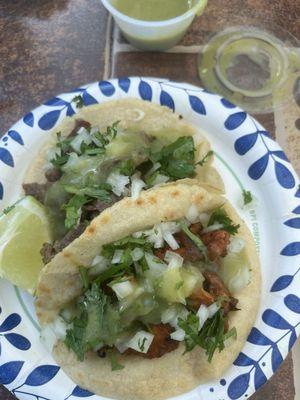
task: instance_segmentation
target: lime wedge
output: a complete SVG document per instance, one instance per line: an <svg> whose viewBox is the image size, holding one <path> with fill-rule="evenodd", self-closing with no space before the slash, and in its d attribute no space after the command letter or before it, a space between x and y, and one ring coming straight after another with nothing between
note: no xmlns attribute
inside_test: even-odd
<svg viewBox="0 0 300 400"><path fill-rule="evenodd" d="M49 219L45 207L31 196L27 196L18 201L15 205L6 209L0 217L0 276L8 280L12 283L24 289L33 294L36 287L39 273L43 266L42 258L40 253L43 243L52 241L51 229Z"/></svg>

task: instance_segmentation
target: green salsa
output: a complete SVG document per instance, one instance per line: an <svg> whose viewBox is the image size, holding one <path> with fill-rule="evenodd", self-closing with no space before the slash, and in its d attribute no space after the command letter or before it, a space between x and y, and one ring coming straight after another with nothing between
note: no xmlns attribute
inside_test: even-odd
<svg viewBox="0 0 300 400"><path fill-rule="evenodd" d="M112 5L121 12L126 15L133 18L141 20L150 21L161 21L170 19L179 16L183 14L192 8L195 4L195 0L112 0Z"/></svg>

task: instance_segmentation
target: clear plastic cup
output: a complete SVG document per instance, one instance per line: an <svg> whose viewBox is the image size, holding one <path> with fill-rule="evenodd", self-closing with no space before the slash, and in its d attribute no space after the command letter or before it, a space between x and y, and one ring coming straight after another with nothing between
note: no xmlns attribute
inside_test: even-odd
<svg viewBox="0 0 300 400"><path fill-rule="evenodd" d="M111 0L101 0L105 8L110 12L126 39L135 47L143 50L158 51L166 50L172 47L178 43L184 35L194 19L196 15L200 15L203 11L207 4L207 0L198 0L194 6L185 13L177 17L171 19L159 21L145 21L132 18L120 12L111 4Z"/></svg>

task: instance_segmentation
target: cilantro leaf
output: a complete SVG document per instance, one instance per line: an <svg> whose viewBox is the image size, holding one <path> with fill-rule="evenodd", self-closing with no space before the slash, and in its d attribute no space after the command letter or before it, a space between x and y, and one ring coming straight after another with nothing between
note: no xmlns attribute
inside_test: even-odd
<svg viewBox="0 0 300 400"><path fill-rule="evenodd" d="M112 346L120 332L119 314L115 307L111 304L108 296L103 293L99 286L93 283L90 289L86 291L82 297L80 297L77 303L77 308L78 314L73 321L72 328L68 329L66 336L65 343L67 347L75 352L79 360L83 361L85 352L100 344Z"/></svg>
<svg viewBox="0 0 300 400"><path fill-rule="evenodd" d="M236 234L240 226L239 224L234 224L224 209L220 207L215 210L214 210L209 219L208 226L212 225L215 223L219 223L223 225L222 229L226 231L232 235Z"/></svg>
<svg viewBox="0 0 300 400"><path fill-rule="evenodd" d="M246 205L252 202L253 201L253 197L251 192L246 190L243 190L242 195L243 195L244 205Z"/></svg>
<svg viewBox="0 0 300 400"><path fill-rule="evenodd" d="M110 185L106 183L102 184L89 186L87 186L83 188L79 188L73 185L64 185L64 188L66 192L77 195L83 196L87 196L93 198L97 198L108 203L112 202L111 201L111 185Z"/></svg>
<svg viewBox="0 0 300 400"><path fill-rule="evenodd" d="M83 205L90 201L86 196L82 195L74 195L68 202L68 203L63 205L62 208L66 213L65 221L65 225L67 229L70 229L74 227L79 223L81 216L81 209Z"/></svg>
<svg viewBox="0 0 300 400"><path fill-rule="evenodd" d="M224 342L230 337L236 338L236 328L233 328L225 334L226 318L223 313L223 309L219 309L217 313L211 318L206 321L200 332L198 332L199 324L199 318L194 313L190 312L186 320L179 318L179 327L185 331L185 344L186 348L185 352L192 351L194 347L199 346L205 350L210 363L216 350L222 351L225 346Z"/></svg>
<svg viewBox="0 0 300 400"><path fill-rule="evenodd" d="M180 179L188 177L195 177L195 151L193 138L189 136L184 136L179 138L174 142L164 147L158 152L150 154L150 158L153 163L159 162L161 165L159 172L172 178L173 179Z"/></svg>
<svg viewBox="0 0 300 400"><path fill-rule="evenodd" d="M79 271L83 284L85 290L86 288L86 291L89 287L90 282L89 281L88 271L86 267L79 267Z"/></svg>
<svg viewBox="0 0 300 400"><path fill-rule="evenodd" d="M198 165L203 166L204 166L204 165L208 160L208 158L212 156L215 153L211 150L207 152L205 156L204 154L204 157L198 162L197 163Z"/></svg>
<svg viewBox="0 0 300 400"><path fill-rule="evenodd" d="M15 204L12 205L7 207L3 209L3 214L7 215L7 214L15 208Z"/></svg>
<svg viewBox="0 0 300 400"><path fill-rule="evenodd" d="M117 356L116 351L112 350L110 350L109 349L108 354L110 358L111 364L111 370L114 371L120 370L124 369L124 366L119 363L117 359Z"/></svg>
<svg viewBox="0 0 300 400"><path fill-rule="evenodd" d="M74 102L76 106L76 108L82 108L84 106L84 102L82 96L80 95L78 95L74 97L71 102Z"/></svg>

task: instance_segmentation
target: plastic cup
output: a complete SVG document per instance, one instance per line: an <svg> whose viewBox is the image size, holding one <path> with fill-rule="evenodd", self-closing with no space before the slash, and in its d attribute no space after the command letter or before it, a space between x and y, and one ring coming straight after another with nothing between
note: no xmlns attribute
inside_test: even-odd
<svg viewBox="0 0 300 400"><path fill-rule="evenodd" d="M194 19L196 15L200 15L203 11L207 4L207 0L198 0L194 6L185 13L177 17L171 19L159 21L146 21L132 18L120 12L111 4L111 0L101 0L104 6L112 15L116 23L119 27L126 39L135 47L142 50L159 51L167 50L177 44L182 38Z"/></svg>

